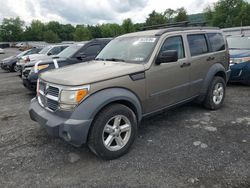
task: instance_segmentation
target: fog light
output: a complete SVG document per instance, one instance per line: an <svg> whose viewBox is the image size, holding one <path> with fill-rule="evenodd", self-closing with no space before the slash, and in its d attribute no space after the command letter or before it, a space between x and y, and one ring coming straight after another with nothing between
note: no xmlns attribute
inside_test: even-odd
<svg viewBox="0 0 250 188"><path fill-rule="evenodd" d="M67 141L71 141L71 136L68 132L64 131L62 134L63 138Z"/></svg>
<svg viewBox="0 0 250 188"><path fill-rule="evenodd" d="M71 136L67 131L67 138L70 142L71 139Z"/></svg>

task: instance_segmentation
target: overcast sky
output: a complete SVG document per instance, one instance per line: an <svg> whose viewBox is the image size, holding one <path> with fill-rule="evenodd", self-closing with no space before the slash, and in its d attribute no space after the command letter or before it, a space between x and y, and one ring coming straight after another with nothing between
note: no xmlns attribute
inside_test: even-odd
<svg viewBox="0 0 250 188"><path fill-rule="evenodd" d="M165 9L170 8L175 9L181 7L185 7L189 14L197 13L201 12L208 5L218 1L216 0L0 0L0 23L4 17L14 17L18 16L29 24L34 19L38 19L44 22L55 20L62 23L81 24L88 24L109 23L121 23L124 18L131 18L133 22L144 22L149 13L155 10L162 13Z"/></svg>

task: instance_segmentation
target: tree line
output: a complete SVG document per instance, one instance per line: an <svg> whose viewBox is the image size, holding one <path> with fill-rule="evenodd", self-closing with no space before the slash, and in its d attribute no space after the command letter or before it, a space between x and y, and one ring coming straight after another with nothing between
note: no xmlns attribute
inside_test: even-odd
<svg viewBox="0 0 250 188"><path fill-rule="evenodd" d="M62 24L56 21L51 21L47 23L44 23L38 20L33 20L29 26L25 26L25 22L18 17L16 18L4 18L0 27L0 41L45 41L51 43L66 41L80 41L89 40L93 38L114 37L118 36L122 34L137 31L141 28L147 26L184 21L190 21L190 18L207 22L207 25L220 27L220 28L250 25L250 4L244 0L219 0L218 2L206 8L202 14L192 15L187 15L186 9L182 7L176 10L171 9L167 9L163 12L159 12L153 11L149 14L144 23L133 23L130 18L123 20L122 24L111 23L96 25L78 25L74 26L70 24Z"/></svg>

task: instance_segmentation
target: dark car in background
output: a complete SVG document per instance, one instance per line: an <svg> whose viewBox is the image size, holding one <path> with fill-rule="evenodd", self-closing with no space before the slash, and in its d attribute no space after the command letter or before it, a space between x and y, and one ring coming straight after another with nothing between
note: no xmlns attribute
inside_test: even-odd
<svg viewBox="0 0 250 188"><path fill-rule="evenodd" d="M24 65L22 73L23 85L27 88L35 92L37 80L40 73L53 69L75 64L83 62L85 62L93 60L99 53L111 40L112 39L106 38L102 39L94 39L90 41L78 43L72 45L53 58L44 60L40 60L27 63Z"/></svg>
<svg viewBox="0 0 250 188"><path fill-rule="evenodd" d="M17 71L17 69L16 64L18 60L22 58L22 57L27 55L36 54L40 52L41 50L41 48L34 48L27 50L18 54L18 55L11 56L2 60L1 63L1 67L4 71L5 70L12 72Z"/></svg>
<svg viewBox="0 0 250 188"><path fill-rule="evenodd" d="M231 75L229 81L230 82L237 82L245 84L250 85L250 36L229 36L227 39L229 47L230 53L230 59Z"/></svg>

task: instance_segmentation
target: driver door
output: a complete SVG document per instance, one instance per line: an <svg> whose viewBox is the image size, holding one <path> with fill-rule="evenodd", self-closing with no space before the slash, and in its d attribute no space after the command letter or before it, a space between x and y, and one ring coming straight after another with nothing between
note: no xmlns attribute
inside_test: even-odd
<svg viewBox="0 0 250 188"><path fill-rule="evenodd" d="M160 63L162 64L158 65L154 62L151 67L146 73L147 83L147 87L148 101L146 109L147 113L161 109L179 102L185 100L188 96L190 84L190 80L189 76L190 70L190 65L187 58L185 50L185 45L182 34L175 36L171 36L165 39L162 45L159 53L162 51L172 50L176 50L178 54L178 61L176 62Z"/></svg>

